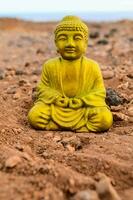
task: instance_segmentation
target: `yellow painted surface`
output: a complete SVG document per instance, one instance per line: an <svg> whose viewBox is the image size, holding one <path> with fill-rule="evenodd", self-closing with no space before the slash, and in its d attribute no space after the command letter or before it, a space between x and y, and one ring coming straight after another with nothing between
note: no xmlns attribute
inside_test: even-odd
<svg viewBox="0 0 133 200"><path fill-rule="evenodd" d="M61 56L48 60L43 66L41 80L37 87L37 99L35 102L28 115L29 122L33 127L38 129L53 130L70 130L80 132L86 132L90 131L99 132L108 130L112 124L112 115L110 111L105 102L106 93L100 69L97 63L94 61L85 57L84 53L85 54L88 42L88 28L79 18L71 16L67 16L58 24L55 30L55 42L58 52Z"/></svg>

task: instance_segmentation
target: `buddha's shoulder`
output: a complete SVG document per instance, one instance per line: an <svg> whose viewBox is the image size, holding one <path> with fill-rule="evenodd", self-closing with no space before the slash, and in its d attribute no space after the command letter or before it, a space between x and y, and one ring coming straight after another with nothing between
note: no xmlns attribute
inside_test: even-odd
<svg viewBox="0 0 133 200"><path fill-rule="evenodd" d="M87 65L95 67L99 67L98 63L94 60L86 57L84 57L84 61Z"/></svg>
<svg viewBox="0 0 133 200"><path fill-rule="evenodd" d="M53 58L52 58L46 61L44 64L45 67L50 67L54 66L59 63L59 57L55 57Z"/></svg>

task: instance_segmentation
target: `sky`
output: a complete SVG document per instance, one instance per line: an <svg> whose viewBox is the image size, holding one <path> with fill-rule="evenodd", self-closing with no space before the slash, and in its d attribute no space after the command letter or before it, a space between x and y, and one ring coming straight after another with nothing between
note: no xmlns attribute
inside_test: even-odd
<svg viewBox="0 0 133 200"><path fill-rule="evenodd" d="M0 14L7 13L34 12L38 12L36 13L43 12L57 12L62 11L60 12L73 11L77 11L81 12L90 11L133 11L133 0L87 0L0 0Z"/></svg>

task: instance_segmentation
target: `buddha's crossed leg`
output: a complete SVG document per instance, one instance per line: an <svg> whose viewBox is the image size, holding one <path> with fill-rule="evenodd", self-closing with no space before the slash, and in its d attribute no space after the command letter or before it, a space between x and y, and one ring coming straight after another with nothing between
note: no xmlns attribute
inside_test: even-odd
<svg viewBox="0 0 133 200"><path fill-rule="evenodd" d="M113 121L112 117L112 113L110 111L107 107L90 107L86 108L84 119L82 117L78 124L74 124L76 125L72 128L69 128L69 130L72 130L78 132L90 132L88 131L94 132L98 132L107 131L111 126ZM37 129L54 130L58 130L62 129L63 131L63 127L60 125L59 125L54 121L53 120L51 114L51 106L45 104L41 102L37 102L30 111L28 115L28 119L30 123L33 127ZM73 115L74 113L76 111L73 111ZM86 124L82 126L81 124Z"/></svg>
<svg viewBox="0 0 133 200"><path fill-rule="evenodd" d="M113 119L112 114L108 108L106 107L88 107L86 110L85 117L86 125L82 127L79 129L75 127L77 133L78 132L103 132L108 130L111 126L113 122Z"/></svg>
<svg viewBox="0 0 133 200"><path fill-rule="evenodd" d="M41 102L37 102L31 109L28 115L28 119L30 123L33 127L37 129L48 130L58 130L58 125L51 120L51 108L50 106L45 104Z"/></svg>
<svg viewBox="0 0 133 200"><path fill-rule="evenodd" d="M89 131L98 132L107 131L111 126L113 122L113 119L112 114L108 108L106 107L95 107L93 108L88 108L88 120L86 125Z"/></svg>

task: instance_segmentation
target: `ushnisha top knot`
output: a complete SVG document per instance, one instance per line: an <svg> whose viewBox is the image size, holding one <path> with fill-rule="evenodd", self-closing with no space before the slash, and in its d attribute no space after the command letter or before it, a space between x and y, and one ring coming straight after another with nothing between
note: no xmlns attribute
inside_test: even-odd
<svg viewBox="0 0 133 200"><path fill-rule="evenodd" d="M54 34L55 32L55 40L57 36L60 31L78 31L83 33L86 41L88 41L88 35L89 33L87 25L83 22L82 22L80 18L76 16L73 16L69 15L71 16L65 16L57 25Z"/></svg>

